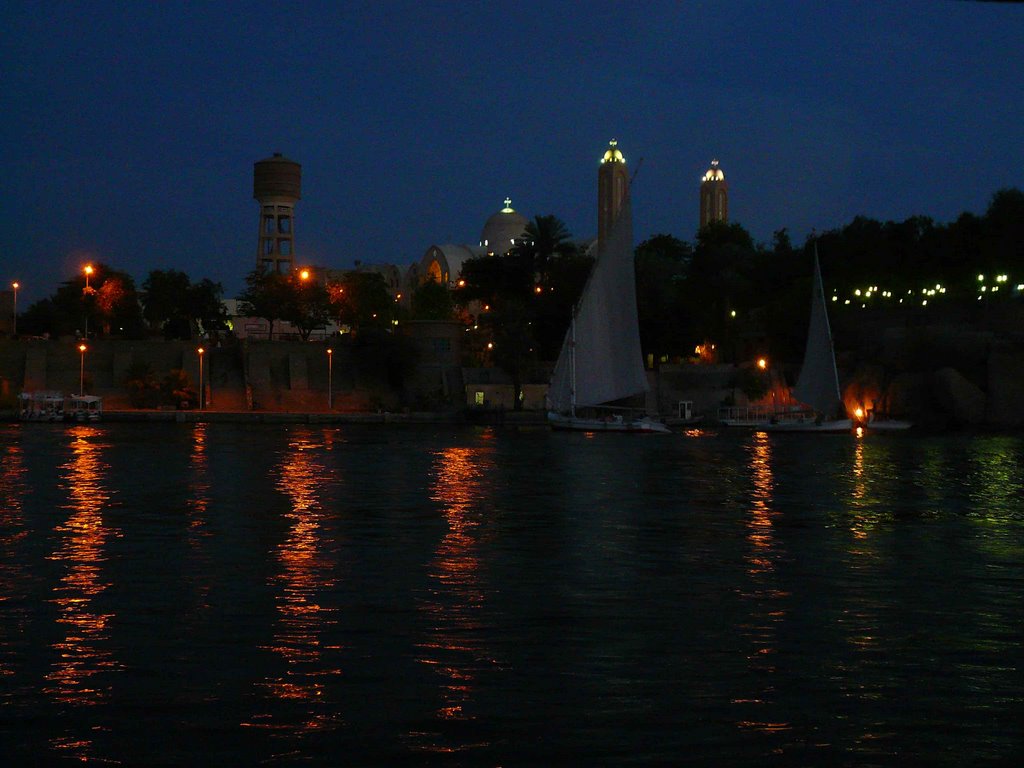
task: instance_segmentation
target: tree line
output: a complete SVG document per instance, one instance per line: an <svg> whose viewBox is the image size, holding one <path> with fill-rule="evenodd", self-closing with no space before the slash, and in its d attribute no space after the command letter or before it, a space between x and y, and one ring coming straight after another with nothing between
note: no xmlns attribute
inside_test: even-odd
<svg viewBox="0 0 1024 768"><path fill-rule="evenodd" d="M827 288L845 300L882 283L893 297L915 295L924 287L942 284L949 296L974 301L979 275L1010 274L1012 279L999 298L1018 296L1012 285L1024 282L1024 193L1014 188L995 192L984 215L965 213L945 225L923 216L883 222L859 216L843 227L812 235L796 246L785 228L775 232L770 243L757 243L740 223L713 223L699 230L691 244L671 234L657 234L638 244L635 263L641 340L644 355L655 364L691 357L699 347L714 345L723 360L735 360L753 337L778 359L799 359L804 339L813 251L817 248ZM416 288L407 302L392 294L380 273L355 269L329 281L296 271L289 274L253 270L239 299L240 314L275 322L288 321L303 338L332 321L369 341L390 333L394 323L412 319L457 320L467 325L466 364L494 364L508 371L518 385L544 373L544 364L554 360L592 264L586 247L574 242L565 224L554 215L535 216L508 255L467 259L453 291L430 281ZM18 319L21 333L62 335L81 332L137 338L157 334L179 339L225 328L222 285L206 279L195 282L177 270L154 270L137 291L131 276L98 263L89 281L83 274L63 283L54 295L29 307Z"/></svg>

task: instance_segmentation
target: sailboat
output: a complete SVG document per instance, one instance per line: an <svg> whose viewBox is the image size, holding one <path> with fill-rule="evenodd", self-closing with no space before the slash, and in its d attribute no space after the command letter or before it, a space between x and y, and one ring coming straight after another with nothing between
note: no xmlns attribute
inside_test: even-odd
<svg viewBox="0 0 1024 768"><path fill-rule="evenodd" d="M553 373L548 395L548 421L555 430L669 433L668 426L631 409L611 407L606 404L648 391L640 344L632 242L631 206L628 193L604 244L600 244L597 260L574 312Z"/></svg>
<svg viewBox="0 0 1024 768"><path fill-rule="evenodd" d="M809 330L804 359L793 394L795 399L813 409L813 413L796 418L788 417L784 420L775 420L759 427L765 431L782 432L850 432L853 428L853 420L846 418L839 384L832 337L828 317L816 244Z"/></svg>

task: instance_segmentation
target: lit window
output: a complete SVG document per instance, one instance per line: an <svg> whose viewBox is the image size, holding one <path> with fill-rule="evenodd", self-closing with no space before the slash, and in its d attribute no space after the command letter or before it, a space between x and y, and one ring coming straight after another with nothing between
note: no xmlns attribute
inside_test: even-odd
<svg viewBox="0 0 1024 768"><path fill-rule="evenodd" d="M484 405L484 392L480 391L474 392L474 400L475 404L480 406Z"/></svg>

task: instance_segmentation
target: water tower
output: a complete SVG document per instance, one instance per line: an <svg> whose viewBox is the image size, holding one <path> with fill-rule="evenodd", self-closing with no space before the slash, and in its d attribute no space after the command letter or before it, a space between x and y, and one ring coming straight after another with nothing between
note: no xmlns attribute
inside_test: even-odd
<svg viewBox="0 0 1024 768"><path fill-rule="evenodd" d="M276 152L272 157L254 163L254 197L261 206L257 253L257 268L262 267L267 271L287 273L294 267L295 251L294 247L295 205L300 198L301 182L301 165Z"/></svg>

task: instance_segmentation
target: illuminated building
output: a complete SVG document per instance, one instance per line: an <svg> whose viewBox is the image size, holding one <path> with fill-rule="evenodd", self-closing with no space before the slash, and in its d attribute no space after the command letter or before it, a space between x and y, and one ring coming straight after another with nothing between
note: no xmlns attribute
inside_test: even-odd
<svg viewBox="0 0 1024 768"><path fill-rule="evenodd" d="M723 171L719 167L719 160L712 160L711 166L703 176L700 191L700 227L704 227L710 223L716 221L728 223L728 188Z"/></svg>
<svg viewBox="0 0 1024 768"><path fill-rule="evenodd" d="M630 180L624 156L617 146L617 141L612 139L601 160L598 175L598 249L604 243L611 226L629 195Z"/></svg>
<svg viewBox="0 0 1024 768"><path fill-rule="evenodd" d="M294 245L295 205L300 198L301 186L301 165L283 156L277 152L271 157L254 163L254 198L260 203L260 215L256 264L257 268L262 267L267 271L287 273L294 267L295 253Z"/></svg>

